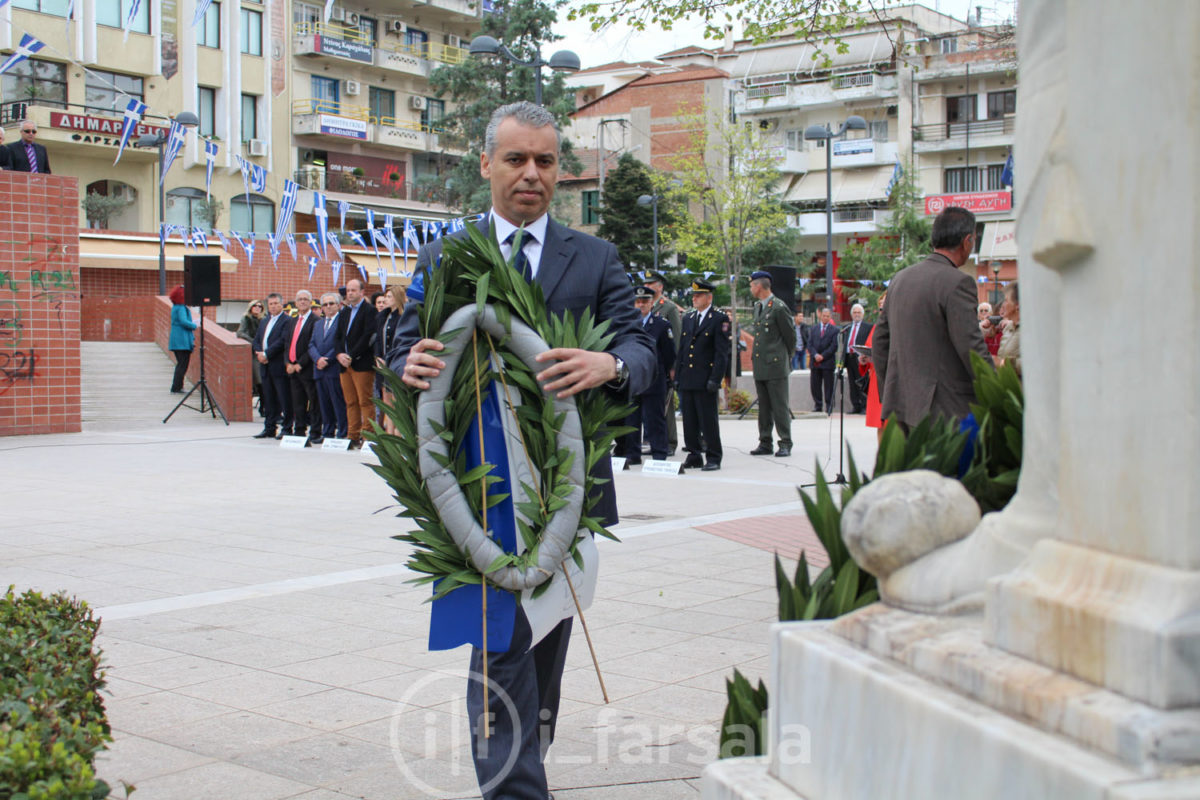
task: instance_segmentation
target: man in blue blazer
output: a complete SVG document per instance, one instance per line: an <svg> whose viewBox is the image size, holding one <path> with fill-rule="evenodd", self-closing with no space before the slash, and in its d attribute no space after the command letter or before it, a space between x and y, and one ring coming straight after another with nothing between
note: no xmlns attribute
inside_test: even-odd
<svg viewBox="0 0 1200 800"><path fill-rule="evenodd" d="M286 357L292 329L292 318L284 313L282 297L278 292L267 295L268 318L261 322L252 347L254 357L258 361L261 374L261 388L264 405L264 429L253 438L277 438L290 432L293 424L291 398L286 368ZM282 421L282 430L276 429Z"/></svg>
<svg viewBox="0 0 1200 800"><path fill-rule="evenodd" d="M537 105L523 101L498 108L488 125L480 173L491 185L492 210L478 225L486 233L493 222L503 256L513 258L511 234L524 225L525 233L517 259L542 288L549 312L556 314L592 312L598 320L609 320L614 337L604 353L572 348L551 349L539 357L548 367L536 376L545 390L564 398L588 389L606 386L627 398L642 393L649 385L656 366L651 341L638 323L631 285L612 244L569 229L549 218L548 211L558 177L561 136L551 114ZM567 618L535 644L525 614L518 606L509 650L488 653L488 677L500 689L489 692L492 734L486 741L478 734L485 719L481 682L469 682L468 699L476 773L485 798L547 798L548 791L542 759L553 738L561 680L572 620ZM411 289L388 362L408 385L424 390L445 365L437 356L441 343L419 337L417 321L419 292ZM601 498L592 511L610 526L617 522L615 494L611 480L601 486ZM417 261L418 274L441 258L440 240L421 248ZM611 461L602 457L592 474L611 479ZM471 672L482 673L482 651L473 647ZM517 720L509 713L506 698L516 710Z"/></svg>
<svg viewBox="0 0 1200 800"><path fill-rule="evenodd" d="M819 313L819 321L809 328L808 347L810 362L810 385L814 403L814 410L818 412L824 411L833 414L832 402L834 390L834 370L836 364L840 331L832 322L832 313L830 308L822 308Z"/></svg>
<svg viewBox="0 0 1200 800"><path fill-rule="evenodd" d="M330 291L320 297L322 317L315 322L307 350L313 366L313 375L319 402L323 427L319 434L322 441L325 437L345 438L347 434L347 419L346 406L340 380L341 366L337 359L337 319L341 306L340 294ZM317 432L313 431L310 435L314 444L318 443Z"/></svg>

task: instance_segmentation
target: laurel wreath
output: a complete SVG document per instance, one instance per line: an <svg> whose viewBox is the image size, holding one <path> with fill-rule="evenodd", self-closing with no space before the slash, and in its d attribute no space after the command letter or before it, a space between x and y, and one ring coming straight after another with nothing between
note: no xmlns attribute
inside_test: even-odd
<svg viewBox="0 0 1200 800"><path fill-rule="evenodd" d="M607 321L596 321L589 310L581 316L548 314L540 285L526 281L502 254L495 239L468 225L466 237L445 240L440 265L424 272L425 299L419 310L420 335L440 341L447 347L438 354L448 366L424 393L406 386L392 370L380 369L394 400L376 401L393 424L396 433L368 433L380 463L371 467L388 483L403 510L398 515L414 520L417 529L392 537L414 546L407 565L420 574L413 584L436 583L435 600L465 585L486 583L516 593L532 588L534 598L546 591L568 557L584 568L576 543L589 532L616 539L590 511L598 500L600 480L592 477L592 466L608 455L614 438L631 429L613 426L631 411L604 390L592 389L560 401L540 388L534 375L549 364L533 362L533 356L553 347L604 351L613 338ZM514 504L517 527L525 548L523 554L505 553L491 537L487 512L509 495L487 493L500 480L490 460L468 469L464 449L487 386L495 380L501 406L514 412L524 459L534 482L520 481Z"/></svg>

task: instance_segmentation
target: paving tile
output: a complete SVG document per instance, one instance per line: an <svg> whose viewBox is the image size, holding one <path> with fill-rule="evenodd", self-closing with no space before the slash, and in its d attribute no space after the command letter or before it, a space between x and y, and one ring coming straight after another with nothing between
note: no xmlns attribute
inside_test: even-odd
<svg viewBox="0 0 1200 800"><path fill-rule="evenodd" d="M148 694L144 694L119 702L112 702L107 705L107 715L112 729L154 738L153 734L161 728L190 725L206 718L219 716L231 712L230 707L168 691L159 691Z"/></svg>
<svg viewBox="0 0 1200 800"><path fill-rule="evenodd" d="M173 746L132 734L118 733L105 751L96 756L97 773L113 787L119 787L122 781L136 783L147 779L180 771L211 762L213 758L187 749Z"/></svg>
<svg viewBox="0 0 1200 800"><path fill-rule="evenodd" d="M273 774L314 786L337 785L351 775L368 770L392 771L395 767L391 750L359 739L338 734L323 734L315 736L244 753L236 759L237 763L264 773Z"/></svg>
<svg viewBox="0 0 1200 800"><path fill-rule="evenodd" d="M326 731L335 731L366 722L387 717L393 713L395 704L384 699L356 692L335 688L263 706L257 709L260 714Z"/></svg>
<svg viewBox="0 0 1200 800"><path fill-rule="evenodd" d="M326 690L328 686L321 683L303 680L276 673L257 670L247 670L229 676L181 687L178 692L185 695L222 704L235 708L248 710Z"/></svg>
<svg viewBox="0 0 1200 800"><path fill-rule="evenodd" d="M138 782L136 796L140 800L228 800L232 798L253 798L257 800L281 800L313 788L306 784L226 762L214 762Z"/></svg>
<svg viewBox="0 0 1200 800"><path fill-rule="evenodd" d="M312 727L280 720L250 711L231 711L222 715L199 720L186 725L164 727L147 734L156 741L224 761L232 761L244 755L277 745L318 735L323 732Z"/></svg>

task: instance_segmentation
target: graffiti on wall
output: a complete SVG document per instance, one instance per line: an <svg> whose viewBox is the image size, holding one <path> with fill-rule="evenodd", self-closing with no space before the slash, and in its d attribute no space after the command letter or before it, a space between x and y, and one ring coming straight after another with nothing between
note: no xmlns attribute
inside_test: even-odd
<svg viewBox="0 0 1200 800"><path fill-rule="evenodd" d="M37 369L38 355L30 336L30 321L42 315L46 306L52 309L60 334L65 334L63 314L65 302L80 297L75 271L65 262L68 247L60 240L40 235L21 240L0 240L0 244L8 247L17 256L14 260L22 266L20 270L0 270L0 396L22 382L34 383L38 376Z"/></svg>

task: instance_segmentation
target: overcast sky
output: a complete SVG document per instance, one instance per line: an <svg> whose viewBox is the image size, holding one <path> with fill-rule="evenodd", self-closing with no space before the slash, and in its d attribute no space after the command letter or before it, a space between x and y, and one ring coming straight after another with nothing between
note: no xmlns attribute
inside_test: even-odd
<svg viewBox="0 0 1200 800"><path fill-rule="evenodd" d="M599 33L592 33L588 21L565 22L566 10L560 12L560 21L555 27L555 32L566 37L543 50L544 58L559 49L573 50L579 55L584 68L621 60L631 62L653 59L656 55L690 45L713 46L721 43L703 39L703 25L677 24L671 31L649 30L643 33L632 32L627 26L616 26ZM978 5L983 5L984 21L998 21L1012 15L1016 0L917 0L920 4L933 8L961 20Z"/></svg>

